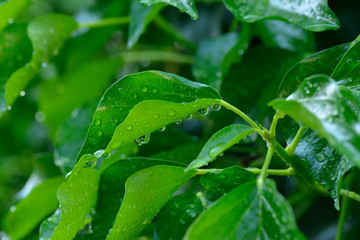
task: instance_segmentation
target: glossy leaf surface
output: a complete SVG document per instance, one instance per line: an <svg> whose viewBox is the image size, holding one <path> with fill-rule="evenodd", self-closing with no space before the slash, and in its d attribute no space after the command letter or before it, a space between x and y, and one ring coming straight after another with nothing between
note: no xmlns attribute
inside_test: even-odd
<svg viewBox="0 0 360 240"><path fill-rule="evenodd" d="M161 240L173 239L174 240L181 240L183 237L187 229L196 218L198 216L203 212L204 207L201 201L195 194L191 193L184 193L172 197L159 213L157 216L155 232L155 236L154 239Z"/></svg>
<svg viewBox="0 0 360 240"><path fill-rule="evenodd" d="M198 13L195 5L193 1L194 0L140 0L140 3L144 4L149 6L150 5L161 2L171 5L179 9L180 12L184 12L188 14L194 20L198 18Z"/></svg>
<svg viewBox="0 0 360 240"><path fill-rule="evenodd" d="M20 202L10 209L10 211L6 218L6 222L7 224L5 228L8 235L13 239L20 239L24 238L28 234L42 221L42 219L52 213L57 208L59 203L56 197L57 192L58 188L63 181L63 178L58 177L49 179L43 182L34 188L28 196L20 201Z"/></svg>
<svg viewBox="0 0 360 240"><path fill-rule="evenodd" d="M244 125L231 125L222 129L217 132L210 138L201 151L195 160L188 165L187 170L192 169L199 168L206 165L210 162L214 160L222 153L235 144L236 144L241 140L251 134L254 133L254 129L248 126Z"/></svg>
<svg viewBox="0 0 360 240"><path fill-rule="evenodd" d="M212 39L202 41L198 49L193 67L193 73L196 78L203 83L211 86L218 90L220 89L221 83L224 76L228 71L230 66L230 62L234 60L234 59L227 58L228 54L235 46L239 40L239 34L235 33L228 33L228 34Z"/></svg>
<svg viewBox="0 0 360 240"><path fill-rule="evenodd" d="M340 26L339 22L335 15L328 6L327 0L317 0L313 1L301 0L270 0L272 1L264 0L253 1L251 0L224 0L226 7L232 12L234 16L240 20L252 23L253 22L263 19L269 19L280 20L298 25L307 30L318 32L330 29L338 29Z"/></svg>
<svg viewBox="0 0 360 240"><path fill-rule="evenodd" d="M16 99L35 75L41 66L46 66L52 56L58 55L60 49L63 45L65 40L71 37L71 33L77 28L77 24L75 20L68 16L60 14L51 14L35 18L28 26L28 35L32 43L33 49L32 57L29 63L12 74L9 80L7 81L5 89L5 96L7 105L11 106Z"/></svg>
<svg viewBox="0 0 360 240"><path fill-rule="evenodd" d="M251 181L255 181L256 175L242 168L234 166L235 167L230 167L215 173L208 173L201 177L200 182L203 188L202 191L204 195L207 200L213 202L233 189L244 183Z"/></svg>
<svg viewBox="0 0 360 240"><path fill-rule="evenodd" d="M140 37L146 29L153 19L165 6L165 4L159 3L161 4L156 4L148 7L144 6L137 1L139 0L133 0L131 5L131 9L130 16L131 20L129 26L129 36L127 44L127 48L131 48L138 41Z"/></svg>
<svg viewBox="0 0 360 240"><path fill-rule="evenodd" d="M51 237L56 227L59 223L61 216L61 209L57 209L53 215L43 221L40 227L39 234L39 239L42 240L51 240Z"/></svg>
<svg viewBox="0 0 360 240"><path fill-rule="evenodd" d="M138 104L146 100L163 100L156 102L165 107L169 104L194 102L197 99L219 99L221 98L215 90L208 86L190 81L182 77L167 73L156 71L148 71L126 76L119 80L106 91L99 104L95 113L94 118L88 132L87 138L78 157L78 158L87 153L92 154L98 150L106 148L112 137L115 130L125 119L131 110ZM130 123L134 129L137 124L147 124L156 123L156 120L160 120L160 116L157 115L157 109L146 109L147 113L151 112L151 115L142 114L142 118L152 118L152 122L146 123L136 120ZM196 106L188 114L198 110L203 106ZM169 116L167 120L175 116L182 118L175 112L173 116ZM136 136L136 138L146 134L143 131L142 135ZM173 103L166 103L163 101L168 101ZM152 104L150 101L144 104ZM153 107L159 105L151 105ZM182 111L185 109L180 107ZM195 106L195 102L194 104L190 106ZM181 104L176 106L183 106ZM122 126L123 128L128 126Z"/></svg>
<svg viewBox="0 0 360 240"><path fill-rule="evenodd" d="M342 91L352 94L346 89L341 89L334 80L325 75L316 75L303 81L298 90L293 93L286 99L277 99L268 104L275 109L279 109L290 116L294 119L303 123L315 131L321 136L327 139L330 144L336 148L339 152L343 154L353 163L360 166L360 145L359 122L358 113L352 109L344 98Z"/></svg>
<svg viewBox="0 0 360 240"><path fill-rule="evenodd" d="M125 184L128 178L137 171L157 165L177 165L175 162L157 159L137 157L133 157L131 158L118 160L103 170L101 175L96 212L96 215L93 217L92 224L93 233L86 238L93 239L105 239L113 225L114 221L119 210L125 194Z"/></svg>
<svg viewBox="0 0 360 240"><path fill-rule="evenodd" d="M26 10L26 9L29 5L31 1L29 0L10 0L0 5L0 32L8 26L8 25L13 23L17 16Z"/></svg>
<svg viewBox="0 0 360 240"><path fill-rule="evenodd" d="M58 192L58 197L61 208L61 216L60 221L55 230L52 236L52 239L73 239L81 228L85 219L95 205L97 201L98 189L100 177L100 173L98 170L90 168L75 170L66 181L66 182L61 185Z"/></svg>
<svg viewBox="0 0 360 240"><path fill-rule="evenodd" d="M188 230L184 239L210 239L278 239L284 240L305 239L297 228L291 207L282 196L277 191L275 184L272 180L267 180L261 185L257 185L257 181L252 181L244 184L231 191L198 217Z"/></svg>
<svg viewBox="0 0 360 240"><path fill-rule="evenodd" d="M127 181L125 186L126 190L124 200L118 213L114 224L112 230L106 239L131 239L137 236L145 226L146 224L150 223L153 218L157 213L176 191L191 178L195 175L195 171L184 172L184 168L161 165L145 169L138 172L131 176Z"/></svg>

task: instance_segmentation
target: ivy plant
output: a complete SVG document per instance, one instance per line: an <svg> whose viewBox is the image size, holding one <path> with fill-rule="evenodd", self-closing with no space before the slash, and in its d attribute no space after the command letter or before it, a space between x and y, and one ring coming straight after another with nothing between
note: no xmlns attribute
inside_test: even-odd
<svg viewBox="0 0 360 240"><path fill-rule="evenodd" d="M326 39L323 34L337 34L341 22L334 13L354 10L352 6L340 5L331 10L326 0L269 1L261 0L174 0L44 1L0 0L0 152L3 157L0 163L0 239L14 239L68 240L73 239L145 239L168 240L269 239L273 240L314 239L359 239L359 189L360 146L360 39L354 29L338 41ZM343 22L357 22L356 18Z"/></svg>

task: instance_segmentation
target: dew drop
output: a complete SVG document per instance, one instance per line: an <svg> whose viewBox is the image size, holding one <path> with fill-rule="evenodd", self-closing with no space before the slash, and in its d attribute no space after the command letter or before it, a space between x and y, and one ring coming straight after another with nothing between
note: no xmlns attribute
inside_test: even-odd
<svg viewBox="0 0 360 240"><path fill-rule="evenodd" d="M115 141L111 144L111 148L115 149L121 146L123 142L119 140L116 141Z"/></svg>
<svg viewBox="0 0 360 240"><path fill-rule="evenodd" d="M96 124L97 126L101 124L101 120L100 119L96 119L94 122L95 126Z"/></svg>
<svg viewBox="0 0 360 240"><path fill-rule="evenodd" d="M13 108L11 106L7 106L7 110L11 111L10 110Z"/></svg>
<svg viewBox="0 0 360 240"><path fill-rule="evenodd" d="M192 118L192 114L189 114L185 116L184 119L187 120L191 119Z"/></svg>
<svg viewBox="0 0 360 240"><path fill-rule="evenodd" d="M21 91L20 94L20 96L25 96L26 94L26 92L25 91Z"/></svg>
<svg viewBox="0 0 360 240"><path fill-rule="evenodd" d="M138 138L134 140L135 144L137 144L137 146L141 146L143 144L140 138Z"/></svg>
<svg viewBox="0 0 360 240"><path fill-rule="evenodd" d="M121 231L123 232L127 231L128 227L126 224L122 229Z"/></svg>
<svg viewBox="0 0 360 240"><path fill-rule="evenodd" d="M100 129L96 131L96 135L98 136L102 136L103 133Z"/></svg>
<svg viewBox="0 0 360 240"><path fill-rule="evenodd" d="M191 209L187 209L186 212L187 215L193 218L196 216L196 212L195 211Z"/></svg>
<svg viewBox="0 0 360 240"><path fill-rule="evenodd" d="M130 131L133 129L133 126L131 125L127 125L126 128L129 132Z"/></svg>
<svg viewBox="0 0 360 240"><path fill-rule="evenodd" d="M329 156L328 160L329 158L329 161L334 161L335 160L335 156L334 155L330 155L332 156Z"/></svg>
<svg viewBox="0 0 360 240"><path fill-rule="evenodd" d="M170 116L175 116L176 114L176 112L174 110L170 109L167 111L167 114Z"/></svg>
<svg viewBox="0 0 360 240"><path fill-rule="evenodd" d="M179 119L175 121L175 125L176 124L178 125L182 123L182 119Z"/></svg>
<svg viewBox="0 0 360 240"><path fill-rule="evenodd" d="M44 121L46 117L45 113L40 111L36 112L35 116L35 120L38 122L44 122Z"/></svg>
<svg viewBox="0 0 360 240"><path fill-rule="evenodd" d="M159 114L153 114L153 116L156 120L157 119L160 117Z"/></svg>
<svg viewBox="0 0 360 240"><path fill-rule="evenodd" d="M316 160L319 162L324 162L326 158L325 154L321 153L320 153L316 155Z"/></svg>
<svg viewBox="0 0 360 240"><path fill-rule="evenodd" d="M203 116L206 116L208 114L209 110L208 108L205 108L198 110L198 113Z"/></svg>
<svg viewBox="0 0 360 240"><path fill-rule="evenodd" d="M8 21L9 24L12 24L14 22L13 18L9 18Z"/></svg>
<svg viewBox="0 0 360 240"><path fill-rule="evenodd" d="M166 128L164 125L163 127L159 128L160 133L161 132L164 132Z"/></svg>
<svg viewBox="0 0 360 240"><path fill-rule="evenodd" d="M216 104L212 105L212 110L215 111L219 111L221 109L221 105L219 104Z"/></svg>
<svg viewBox="0 0 360 240"><path fill-rule="evenodd" d="M95 152L94 155L96 158L101 158L105 151L106 150L99 150Z"/></svg>

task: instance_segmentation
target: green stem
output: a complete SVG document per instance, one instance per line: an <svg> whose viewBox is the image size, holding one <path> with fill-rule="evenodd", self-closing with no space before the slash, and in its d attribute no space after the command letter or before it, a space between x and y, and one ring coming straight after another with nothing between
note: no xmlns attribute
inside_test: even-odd
<svg viewBox="0 0 360 240"><path fill-rule="evenodd" d="M352 191L350 191L345 189L341 189L340 194L343 196L345 196L356 201L360 202L360 195Z"/></svg>
<svg viewBox="0 0 360 240"><path fill-rule="evenodd" d="M293 168L289 168L285 169L267 169L266 171L266 175L283 176L291 176L296 174ZM224 169L196 169L197 173L195 174L199 175L203 175L207 173L211 173L218 172L222 171ZM245 170L246 170L253 173L258 175L259 174L261 173L262 169L256 168L245 168Z"/></svg>
<svg viewBox="0 0 360 240"><path fill-rule="evenodd" d="M122 59L127 62L137 62L143 60L156 61L173 62L192 65L190 64L192 64L194 60L192 56L180 54L179 53L163 51L128 51L130 52L125 52L121 53L121 59Z"/></svg>
<svg viewBox="0 0 360 240"><path fill-rule="evenodd" d="M261 170L260 175L258 182L261 185L265 179L268 168L272 159L272 158L274 151L274 147L271 145L269 145L265 160Z"/></svg>
<svg viewBox="0 0 360 240"><path fill-rule="evenodd" d="M294 139L291 144L292 145L289 145L286 149L287 152L291 155L293 155L306 129L306 128L307 127L301 126L298 131Z"/></svg>
<svg viewBox="0 0 360 240"><path fill-rule="evenodd" d="M344 225L346 221L347 212L348 213L350 198L349 198L345 196L342 199L341 209L339 219L338 225L337 232L335 240L341 240L343 233L343 231Z"/></svg>
<svg viewBox="0 0 360 240"><path fill-rule="evenodd" d="M107 18L99 20L100 21L93 22L81 23L78 25L78 29L89 28L95 28L109 26L116 25L127 24L130 22L130 18L129 16L125 16L123 17Z"/></svg>
<svg viewBox="0 0 360 240"><path fill-rule="evenodd" d="M158 27L167 33L171 36L177 41L185 46L191 50L191 51L196 52L197 48L197 47L195 44L188 40L180 34L178 30L177 30L163 17L159 15L152 21L158 26Z"/></svg>
<svg viewBox="0 0 360 240"><path fill-rule="evenodd" d="M273 119L270 129L270 136L271 138L275 138L276 134L276 127L278 122L279 116L277 112L276 112L273 118Z"/></svg>
<svg viewBox="0 0 360 240"><path fill-rule="evenodd" d="M262 131L262 129L249 117L243 112L234 106L230 104L223 100L221 100L220 103L223 106L227 108L235 113L245 120L248 124L256 130Z"/></svg>

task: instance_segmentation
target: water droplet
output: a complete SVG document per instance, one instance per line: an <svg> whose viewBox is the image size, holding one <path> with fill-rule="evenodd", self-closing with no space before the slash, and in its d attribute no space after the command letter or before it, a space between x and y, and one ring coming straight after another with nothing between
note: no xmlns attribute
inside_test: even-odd
<svg viewBox="0 0 360 240"><path fill-rule="evenodd" d="M170 108L167 112L168 115L171 116L175 116L176 115L176 111L175 111L171 109Z"/></svg>
<svg viewBox="0 0 360 240"><path fill-rule="evenodd" d="M128 226L126 225L120 230L123 232L125 232L128 228Z"/></svg>
<svg viewBox="0 0 360 240"><path fill-rule="evenodd" d="M208 114L209 110L208 108L205 108L198 110L198 113L203 116L206 116Z"/></svg>
<svg viewBox="0 0 360 240"><path fill-rule="evenodd" d="M126 128L129 132L130 131L133 129L133 126L131 125L127 125Z"/></svg>
<svg viewBox="0 0 360 240"><path fill-rule="evenodd" d="M324 162L326 158L325 154L321 153L320 153L316 155L316 160L319 162Z"/></svg>
<svg viewBox="0 0 360 240"><path fill-rule="evenodd" d="M328 183L324 182L323 181L322 186L325 187L323 188L327 190L331 187L330 186Z"/></svg>
<svg viewBox="0 0 360 240"><path fill-rule="evenodd" d="M47 63L44 62L40 65L44 68L47 66Z"/></svg>
<svg viewBox="0 0 360 240"><path fill-rule="evenodd" d="M11 111L10 110L13 108L11 106L7 106L7 110Z"/></svg>
<svg viewBox="0 0 360 240"><path fill-rule="evenodd" d="M123 142L119 140L116 140L118 141L114 141L111 145L111 148L115 149L120 147L121 146Z"/></svg>
<svg viewBox="0 0 360 240"><path fill-rule="evenodd" d="M163 127L159 128L160 133L161 132L164 132L166 128L164 125Z"/></svg>
<svg viewBox="0 0 360 240"><path fill-rule="evenodd" d="M192 209L187 209L186 212L186 214L193 218L196 216L196 212Z"/></svg>
<svg viewBox="0 0 360 240"><path fill-rule="evenodd" d="M329 161L334 161L335 160L335 156L333 155L331 155L328 157Z"/></svg>
<svg viewBox="0 0 360 240"><path fill-rule="evenodd" d="M192 118L192 114L189 114L183 117L185 118L183 119L188 120Z"/></svg>
<svg viewBox="0 0 360 240"><path fill-rule="evenodd" d="M14 22L13 18L9 18L8 21L9 24L12 24Z"/></svg>
<svg viewBox="0 0 360 240"><path fill-rule="evenodd" d="M9 210L11 212L15 212L16 208L16 206L11 206Z"/></svg>
<svg viewBox="0 0 360 240"><path fill-rule="evenodd" d="M35 116L35 120L38 122L44 122L44 121L46 117L45 113L40 111L36 112Z"/></svg>
<svg viewBox="0 0 360 240"><path fill-rule="evenodd" d="M182 119L179 119L175 121L175 125L176 124L178 125L182 123Z"/></svg>
<svg viewBox="0 0 360 240"><path fill-rule="evenodd" d="M99 158L101 158L105 151L106 150L99 150L94 153L94 157Z"/></svg>
<svg viewBox="0 0 360 240"><path fill-rule="evenodd" d="M159 118L159 114L153 114L153 116L156 120L157 119Z"/></svg>
<svg viewBox="0 0 360 240"><path fill-rule="evenodd" d="M94 122L95 126L96 124L97 126L101 124L101 120L100 119L96 119Z"/></svg>
<svg viewBox="0 0 360 240"><path fill-rule="evenodd" d="M25 91L21 91L20 94L20 96L25 96L26 94L26 92Z"/></svg>
<svg viewBox="0 0 360 240"><path fill-rule="evenodd" d="M216 104L212 105L212 110L215 111L219 111L221 109L221 105L219 104Z"/></svg>
<svg viewBox="0 0 360 240"><path fill-rule="evenodd" d="M185 224L186 222L184 219L180 218L179 221L181 224Z"/></svg>
<svg viewBox="0 0 360 240"><path fill-rule="evenodd" d="M333 182L335 179L335 174L331 173L330 178Z"/></svg>
<svg viewBox="0 0 360 240"><path fill-rule="evenodd" d="M98 136L102 136L103 133L100 129L96 131L96 135Z"/></svg>

